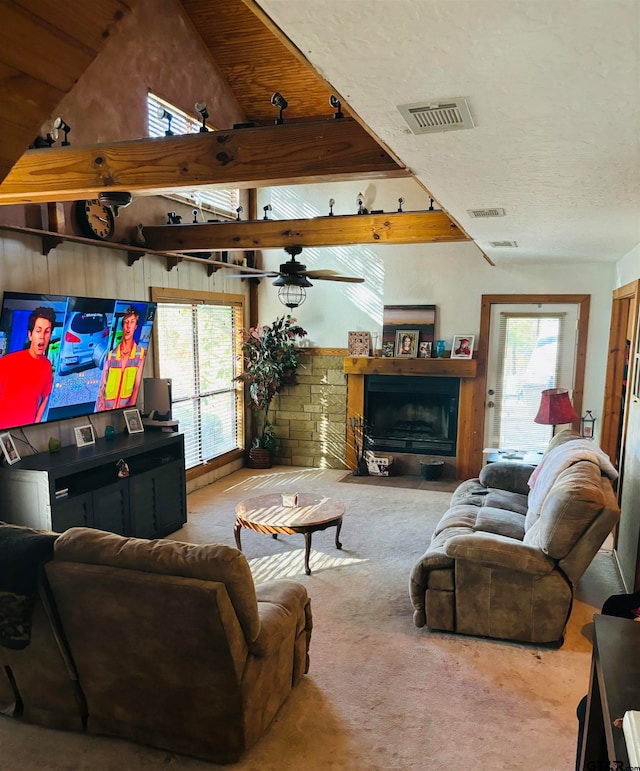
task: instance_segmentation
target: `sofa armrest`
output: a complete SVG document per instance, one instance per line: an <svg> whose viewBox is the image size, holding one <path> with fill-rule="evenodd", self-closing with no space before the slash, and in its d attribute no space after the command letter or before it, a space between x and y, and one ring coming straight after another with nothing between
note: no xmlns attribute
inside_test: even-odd
<svg viewBox="0 0 640 771"><path fill-rule="evenodd" d="M527 496L530 490L527 483L535 468L533 465L522 463L505 462L488 463L481 470L479 476L480 481L486 488L495 488L524 495Z"/></svg>
<svg viewBox="0 0 640 771"><path fill-rule="evenodd" d="M260 631L254 643L249 646L250 653L259 657L267 656L276 651L292 626L297 634L299 627L304 627L310 634L311 624L311 618L309 598L306 588L298 582L282 579L267 582L256 587L256 595L260 620Z"/></svg>
<svg viewBox="0 0 640 771"><path fill-rule="evenodd" d="M505 568L536 575L545 575L551 573L557 563L536 548L528 546L517 540L504 536L481 533L454 536L445 543L444 550L447 556L457 560L465 560L484 564L491 567Z"/></svg>

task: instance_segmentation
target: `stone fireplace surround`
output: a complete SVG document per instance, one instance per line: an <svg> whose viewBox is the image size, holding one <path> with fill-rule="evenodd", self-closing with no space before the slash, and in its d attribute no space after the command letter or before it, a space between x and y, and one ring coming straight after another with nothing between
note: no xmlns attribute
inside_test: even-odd
<svg viewBox="0 0 640 771"><path fill-rule="evenodd" d="M410 359L367 357L344 357L344 371L347 376L347 427L349 417L364 417L365 391L365 377L369 375L388 376L437 377L460 378L456 455L454 459L445 459L449 475L459 479L471 476L473 472L471 461L473 435L471 431L472 422L474 379L477 373L477 361L457 359ZM348 468L356 468L356 460L352 444L348 441L346 456ZM419 460L414 462L415 467L410 470L419 473ZM429 456L421 455L423 460Z"/></svg>

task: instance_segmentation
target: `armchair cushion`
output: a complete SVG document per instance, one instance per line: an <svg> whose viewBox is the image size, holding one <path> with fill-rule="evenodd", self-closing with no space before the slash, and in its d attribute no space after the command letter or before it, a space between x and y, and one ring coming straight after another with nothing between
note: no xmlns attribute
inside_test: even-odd
<svg viewBox="0 0 640 771"><path fill-rule="evenodd" d="M239 550L220 544L196 545L161 539L149 540L137 538L127 538L111 533L85 528L72 528L61 534L55 543L55 560L107 566L224 583L248 643L254 642L260 630L260 621L253 578L247 561Z"/></svg>

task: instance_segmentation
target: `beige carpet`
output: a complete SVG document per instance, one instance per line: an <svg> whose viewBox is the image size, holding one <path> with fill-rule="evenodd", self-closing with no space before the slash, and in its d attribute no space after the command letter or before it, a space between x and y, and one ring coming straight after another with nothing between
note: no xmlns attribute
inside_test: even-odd
<svg viewBox="0 0 640 771"><path fill-rule="evenodd" d="M313 534L310 577L303 574L303 536L270 536L243 530L241 540L257 581L286 576L302 581L311 594L314 617L310 672L293 692L261 741L234 767L240 771L323 770L479 769L571 769L574 763L576 732L575 706L587 687L591 653L591 617L609 594L620 590L609 550L600 551L581 583L562 649L552 649L417 630L413 625L407 585L411 568L426 548L433 527L447 505L454 483L440 482L437 489L405 489L393 486L342 483L345 471L280 468L266 471L243 470L189 495L189 523L173 536L181 541L233 543L234 504L241 498L265 492L313 491L341 498L348 508L341 534L342 552L334 548L335 529ZM168 768L202 770L217 767L202 761L112 739L61 732L30 726L4 717L0 719L0 768L4 771L147 771Z"/></svg>

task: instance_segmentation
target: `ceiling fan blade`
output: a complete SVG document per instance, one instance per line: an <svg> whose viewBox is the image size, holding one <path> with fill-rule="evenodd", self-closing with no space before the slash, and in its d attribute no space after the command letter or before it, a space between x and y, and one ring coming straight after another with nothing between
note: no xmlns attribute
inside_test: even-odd
<svg viewBox="0 0 640 771"><path fill-rule="evenodd" d="M254 270L249 272L245 272L230 274L226 274L226 278L245 278L249 277L254 278L276 278L281 275L276 272L269 272ZM232 266L244 271L247 270L239 266Z"/></svg>
<svg viewBox="0 0 640 771"><path fill-rule="evenodd" d="M315 270L303 271L304 275L310 278L320 278L329 276L340 275L338 271L327 269L319 269Z"/></svg>
<svg viewBox="0 0 640 771"><path fill-rule="evenodd" d="M363 283L366 279L358 277L353 277L337 275L333 276L327 275L323 275L309 276L307 273L307 277L311 278L315 280L325 280L341 282L356 283Z"/></svg>

